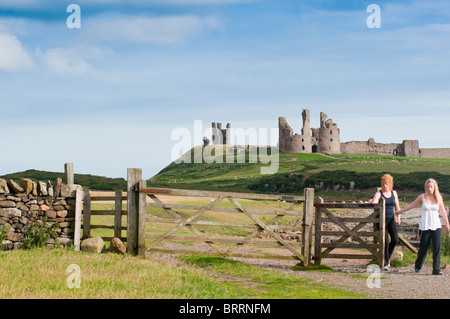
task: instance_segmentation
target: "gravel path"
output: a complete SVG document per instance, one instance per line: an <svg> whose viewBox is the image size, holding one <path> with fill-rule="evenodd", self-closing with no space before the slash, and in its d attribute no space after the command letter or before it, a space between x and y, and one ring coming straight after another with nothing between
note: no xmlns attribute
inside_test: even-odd
<svg viewBox="0 0 450 319"><path fill-rule="evenodd" d="M368 296L372 298L395 299L425 299L429 298L436 299L448 299L450 295L450 272L446 268L441 276L432 275L432 270L431 265L425 264L420 273L415 273L413 265L397 268L393 267L388 271L382 271L377 267L378 272L374 274L373 270L368 269L367 261L345 260L341 260L327 259L326 264L334 269L334 272L328 273L317 271L294 271L290 268L298 262L293 261L261 260L241 259L243 261L253 265L267 269L275 270L312 279L318 282L326 283L336 287L360 293ZM376 274L380 274L379 286L375 285L376 281L367 277L374 278Z"/></svg>
<svg viewBox="0 0 450 319"><path fill-rule="evenodd" d="M368 269L368 264L370 260L365 260L351 259L347 260L339 259L324 259L322 263L333 268L334 272L327 273L319 271L295 271L291 268L299 262L295 261L277 260L267 259L231 258L238 260L263 268L287 273L307 278L339 288L360 293L371 298L394 299L446 299L450 298L450 266L443 270L443 275L437 276L432 274L432 269L430 264L425 264L420 273L415 273L413 264L405 267L393 267L388 271L381 271L378 266L375 274L372 268ZM405 235L407 232L409 238L414 238L420 216L420 209L416 209L408 212L402 216L402 223L398 230ZM379 277L379 281L375 280Z"/></svg>
<svg viewBox="0 0 450 319"><path fill-rule="evenodd" d="M363 294L372 298L395 299L446 299L450 298L450 266L442 265L443 271L443 275L437 276L432 274L432 268L430 264L425 264L420 273L415 273L413 264L405 267L393 267L388 271L382 271L377 267L378 272L374 273L372 268L368 270L368 264L370 260L360 260L324 259L323 263L333 268L335 271L331 273L327 273L316 271L294 271L290 268L295 265L296 261L266 260L260 260L242 259L242 261L261 267L280 271L308 278L334 286ZM420 209L414 209L402 215L402 221L398 231L405 235L407 231L410 238L414 236L420 217L421 213ZM374 278L376 274L380 275L379 286L373 284L377 282L367 277Z"/></svg>

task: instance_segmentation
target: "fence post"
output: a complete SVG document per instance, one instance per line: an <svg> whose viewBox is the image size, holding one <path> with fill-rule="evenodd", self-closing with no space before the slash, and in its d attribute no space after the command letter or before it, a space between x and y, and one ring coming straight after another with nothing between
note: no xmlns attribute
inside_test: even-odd
<svg viewBox="0 0 450 319"><path fill-rule="evenodd" d="M128 168L127 175L127 248L128 252L132 255L137 255L138 241L138 198L137 193L135 189L138 185L139 181L142 180L142 169L136 168Z"/></svg>
<svg viewBox="0 0 450 319"><path fill-rule="evenodd" d="M121 239L122 213L122 190L116 190L115 197L115 205L114 226L114 237Z"/></svg>
<svg viewBox="0 0 450 319"><path fill-rule="evenodd" d="M90 237L91 219L91 198L90 191L86 191L84 192L83 213L83 238L85 238L85 239Z"/></svg>
<svg viewBox="0 0 450 319"><path fill-rule="evenodd" d="M66 185L70 185L74 184L74 176L73 163L66 163L65 166L65 173Z"/></svg>
<svg viewBox="0 0 450 319"><path fill-rule="evenodd" d="M75 251L79 251L80 249L81 230L82 212L82 207L83 195L83 191L81 186L78 186L76 190L75 201L75 213L74 234L74 241Z"/></svg>
<svg viewBox="0 0 450 319"><path fill-rule="evenodd" d="M322 229L322 211L320 207L316 207L315 210L315 241L314 246L315 250L314 255L314 262L317 266L321 264L321 259L322 247L321 243ZM320 197L318 197L316 202L321 204L325 201Z"/></svg>
<svg viewBox="0 0 450 319"><path fill-rule="evenodd" d="M138 255L141 257L145 257L145 242L146 236L145 232L146 228L146 220L147 216L146 209L146 194L141 192L139 192L138 197ZM146 188L146 181L142 180L139 183L139 188L142 189Z"/></svg>
<svg viewBox="0 0 450 319"><path fill-rule="evenodd" d="M305 258L304 263L303 263L305 267L309 265L311 254L312 230L312 226L314 206L314 188L305 188L304 192L305 200L303 208L303 219L302 242L302 254Z"/></svg>
<svg viewBox="0 0 450 319"><path fill-rule="evenodd" d="M384 198L381 198L378 206L379 212L379 256L380 254L379 260L380 258L379 263L380 267L384 267L384 261L386 252L385 251L385 240L386 242L385 233L385 226L386 228L385 221L385 202Z"/></svg>

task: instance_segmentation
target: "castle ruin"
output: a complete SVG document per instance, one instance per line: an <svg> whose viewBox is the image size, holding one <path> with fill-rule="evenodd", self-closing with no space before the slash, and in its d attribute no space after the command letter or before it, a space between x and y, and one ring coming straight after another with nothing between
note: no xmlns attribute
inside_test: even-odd
<svg viewBox="0 0 450 319"><path fill-rule="evenodd" d="M222 129L222 123L218 123L212 122L212 141L213 145L218 145L223 144L227 145L231 143L230 142L229 140L231 136L230 132L231 124L227 122L226 129Z"/></svg>
<svg viewBox="0 0 450 319"><path fill-rule="evenodd" d="M285 117L279 117L279 148L280 152L293 153L312 153L335 154L341 154L340 131L336 124L331 119L327 119L327 114L320 112L320 128L310 128L310 113L308 109L303 109L302 112L303 127L300 135L294 134L292 129L287 122Z"/></svg>
<svg viewBox="0 0 450 319"><path fill-rule="evenodd" d="M278 144L280 152L289 153L310 153L333 154L369 154L388 155L410 157L437 158L450 158L450 148L419 148L419 140L405 140L400 144L392 143L388 144L380 143L376 143L372 137L367 141L353 141L342 143L340 141L340 130L337 125L331 119L327 119L327 114L320 112L320 128L310 128L310 113L308 109L303 109L302 114L303 126L301 130L301 135L295 134L287 122L285 117L279 117L279 142Z"/></svg>

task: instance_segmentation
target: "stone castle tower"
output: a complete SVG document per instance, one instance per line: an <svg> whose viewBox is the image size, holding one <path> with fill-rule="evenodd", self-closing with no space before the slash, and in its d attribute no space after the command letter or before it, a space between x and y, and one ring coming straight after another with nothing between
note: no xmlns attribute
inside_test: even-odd
<svg viewBox="0 0 450 319"><path fill-rule="evenodd" d="M320 128L310 128L310 113L308 109L302 109L302 118L303 126L301 131L301 135L294 134L292 129L287 122L285 117L279 117L279 148L280 152L293 153L312 153L337 154L341 153L340 148L340 131L336 124L331 119L327 119L327 115L321 111L320 116Z"/></svg>
<svg viewBox="0 0 450 319"><path fill-rule="evenodd" d="M229 140L231 136L230 132L231 124L227 122L226 129L222 129L222 123L218 123L212 122L212 144L215 145L226 144L230 144L230 140Z"/></svg>
<svg viewBox="0 0 450 319"><path fill-rule="evenodd" d="M317 153L333 154L337 154L341 153L340 146L340 131L336 124L331 119L327 119L327 115L321 111L320 116L320 126L318 140L318 146Z"/></svg>

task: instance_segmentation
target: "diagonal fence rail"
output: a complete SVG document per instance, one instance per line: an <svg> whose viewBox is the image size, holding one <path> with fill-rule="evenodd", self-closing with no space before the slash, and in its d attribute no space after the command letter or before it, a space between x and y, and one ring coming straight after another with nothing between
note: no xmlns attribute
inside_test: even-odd
<svg viewBox="0 0 450 319"><path fill-rule="evenodd" d="M129 229L128 247L131 253L143 256L156 252L194 254L229 257L289 259L298 260L307 266L311 258L311 244L314 196L314 189L306 189L303 196L294 196L203 191L159 188L148 188L145 181L140 180L131 189L135 202L127 206L136 208L129 221L136 220L136 225L129 225L135 234L131 234ZM273 252L273 247L284 248L282 254ZM296 234L293 238L286 234Z"/></svg>
<svg viewBox="0 0 450 319"><path fill-rule="evenodd" d="M315 264L321 264L322 259L327 258L366 259L372 258L378 259L380 267L384 266L385 240L385 207L384 200L378 204L325 203L319 197L315 204L315 237L314 258ZM331 253L337 248L358 249L362 249L360 254L353 254ZM344 209L355 211L362 210L358 217L339 216L339 211ZM330 226L324 230L324 226L332 224L330 231ZM369 254L363 253L365 251L369 252Z"/></svg>

